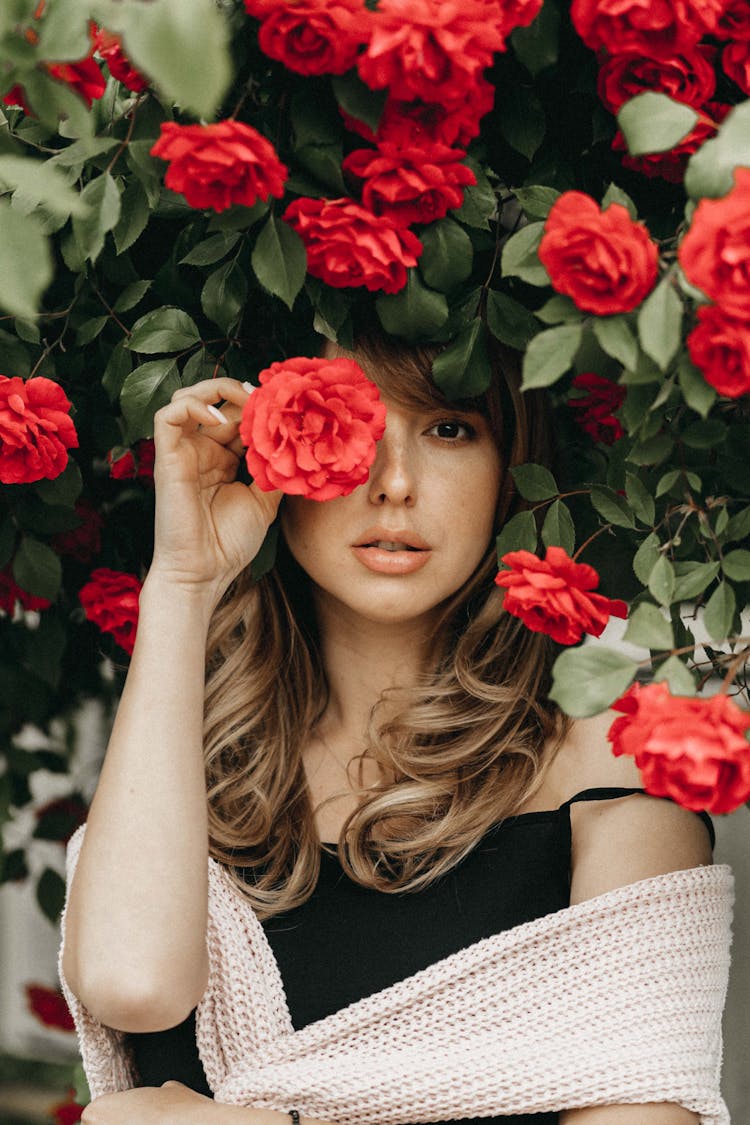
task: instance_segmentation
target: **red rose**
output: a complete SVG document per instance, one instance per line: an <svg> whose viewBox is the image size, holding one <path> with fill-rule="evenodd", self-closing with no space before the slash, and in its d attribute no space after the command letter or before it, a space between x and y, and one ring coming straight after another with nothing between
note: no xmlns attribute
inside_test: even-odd
<svg viewBox="0 0 750 1125"><path fill-rule="evenodd" d="M612 707L623 715L613 722L608 735L615 755L632 755L642 774L645 788L654 795L669 797L688 809L718 813L730 813L750 797L750 746L747 736L750 725L750 713L744 711L722 693L709 698L672 696L664 681L644 686L634 684Z"/></svg>
<svg viewBox="0 0 750 1125"><path fill-rule="evenodd" d="M744 93L750 96L750 40L745 39L730 43L724 48L721 59L723 69L729 78L737 84Z"/></svg>
<svg viewBox="0 0 750 1125"><path fill-rule="evenodd" d="M27 1005L32 1014L46 1027L67 1031L75 1031L73 1019L62 992L42 985L28 984L25 987Z"/></svg>
<svg viewBox="0 0 750 1125"><path fill-rule="evenodd" d="M48 66L49 73L55 78L69 86L84 99L89 108L94 101L102 97L106 88L106 81L97 63L92 56L78 62L72 63L55 63Z"/></svg>
<svg viewBox="0 0 750 1125"><path fill-rule="evenodd" d="M720 16L716 26L715 33L719 39L731 41L742 39L746 40L750 39L750 4L745 0L726 0L723 11Z"/></svg>
<svg viewBox="0 0 750 1125"><path fill-rule="evenodd" d="M633 221L625 207L613 202L603 212L589 195L569 190L558 198L549 212L539 250L539 258L547 270L553 287L559 292L569 296L580 309L602 315L629 311L637 307L654 287L658 273L658 250L644 224Z"/></svg>
<svg viewBox="0 0 750 1125"><path fill-rule="evenodd" d="M409 102L418 99L428 103L441 102L447 109L453 109L472 97L483 70L493 62L493 53L504 49L507 37L514 27L531 23L541 7L541 0L521 0L511 6L472 0L457 4L452 0L379 0L368 49L359 57L358 68L362 80L373 89L388 87L392 98Z"/></svg>
<svg viewBox="0 0 750 1125"><path fill-rule="evenodd" d="M494 107L495 89L485 78L479 78L472 92L472 97L449 111L441 104L417 101L405 102L388 97L375 135L366 124L341 111L347 128L373 143L389 142L405 147L428 148L435 144L464 149L480 132L480 120Z"/></svg>
<svg viewBox="0 0 750 1125"><path fill-rule="evenodd" d="M16 582L9 567L0 572L0 610L4 611L10 618L14 616L16 603L20 603L23 610L31 610L36 611L48 608L52 603L47 599L30 594L21 588Z"/></svg>
<svg viewBox="0 0 750 1125"><path fill-rule="evenodd" d="M572 0L571 18L578 33L586 44L595 51L604 48L611 56L624 52L640 52L647 55L672 55L695 45L702 37L715 29L726 0Z"/></svg>
<svg viewBox="0 0 750 1125"><path fill-rule="evenodd" d="M719 306L700 306L697 312L698 324L687 337L688 349L693 362L701 371L705 380L721 394L733 398L750 393L750 322L747 317L736 318L729 315Z"/></svg>
<svg viewBox="0 0 750 1125"><path fill-rule="evenodd" d="M134 575L105 568L97 568L91 574L89 580L79 592L79 598L84 609L85 616L103 631L112 634L116 642L128 653L133 653L138 620L139 596L142 584Z"/></svg>
<svg viewBox="0 0 750 1125"><path fill-rule="evenodd" d="M155 457L155 447L153 439L142 439L136 443L135 452L129 449L116 458L113 457L113 450L108 451L107 460L110 466L110 476L114 479L121 480L138 478L153 481Z"/></svg>
<svg viewBox="0 0 750 1125"><path fill-rule="evenodd" d="M372 14L365 6L364 0L298 0L294 3L277 0L245 0L246 12L262 20L258 39L261 50L270 57L279 60L289 69L305 75L343 74L354 66L360 47L368 40Z"/></svg>
<svg viewBox="0 0 750 1125"><path fill-rule="evenodd" d="M250 397L245 405L240 425L240 435L247 448L247 465L256 483L265 491L280 489L286 493L321 501L347 495L366 480L385 426L385 406L380 400L377 386L369 380L356 362L345 358L332 359L296 357L272 365L260 373L260 386Z"/></svg>
<svg viewBox="0 0 750 1125"><path fill-rule="evenodd" d="M251 206L259 199L282 196L288 171L278 158L272 144L255 129L243 123L230 119L209 125L180 125L174 122L162 123L160 136L150 153L170 162L164 181L169 189L183 194L189 205L199 209L209 208L220 213L235 204Z"/></svg>
<svg viewBox="0 0 750 1125"><path fill-rule="evenodd" d="M689 230L678 248L679 262L688 280L721 306L727 314L739 317L750 316L750 168L738 168L735 172L733 189L720 199L701 199L694 212Z"/></svg>
<svg viewBox="0 0 750 1125"><path fill-rule="evenodd" d="M137 93L142 91L148 87L149 81L131 64L124 51L119 37L103 29L98 29L95 35L94 46L95 51L104 59L112 76L133 92Z"/></svg>
<svg viewBox="0 0 750 1125"><path fill-rule="evenodd" d="M605 60L599 71L598 80L598 95L610 112L616 114L626 101L646 91L658 91L684 104L699 107L714 96L716 85L716 74L709 54L716 53L700 48L687 48L678 54L661 58L651 58L638 53L620 53Z"/></svg>
<svg viewBox="0 0 750 1125"><path fill-rule="evenodd" d="M545 633L560 644L574 644L581 640L583 633L599 636L607 625L610 615L625 618L627 614L627 603L590 592L598 586L599 576L593 567L575 562L561 547L549 546L544 560L524 549L506 554L500 559L509 569L501 570L495 578L496 584L505 590L503 605L506 611L520 618L530 630Z"/></svg>
<svg viewBox="0 0 750 1125"><path fill-rule="evenodd" d="M622 405L626 396L626 389L595 373L582 373L574 377L572 385L575 389L585 392L582 396L568 398L568 404L576 413L576 422L594 441L610 445L623 436L624 430L619 420L614 416L614 412Z"/></svg>
<svg viewBox="0 0 750 1125"><path fill-rule="evenodd" d="M362 202L372 213L391 219L397 226L407 226L412 223L428 223L444 217L450 209L459 208L463 201L463 187L476 183L475 174L462 162L464 151L434 144L429 149L416 147L404 148L392 142L382 140L377 149L357 149L344 159L342 166L344 170L365 181L362 190Z"/></svg>
<svg viewBox="0 0 750 1125"><path fill-rule="evenodd" d="M25 381L19 377L0 376L0 482L7 484L30 483L43 479L54 479L63 472L68 462L68 449L78 447L78 437L69 412L72 405L59 385L46 377L38 376Z"/></svg>
<svg viewBox="0 0 750 1125"><path fill-rule="evenodd" d="M81 1121L81 1117L84 1107L75 1101L75 1090L71 1088L65 1101L56 1104L50 1107L49 1113L56 1125L74 1125Z"/></svg>
<svg viewBox="0 0 750 1125"><path fill-rule="evenodd" d="M69 531L56 534L52 540L52 546L58 554L69 556L83 562L89 562L101 549L101 530L104 524L103 518L93 504L84 497L75 502L75 509L80 521L79 526Z"/></svg>
<svg viewBox="0 0 750 1125"><path fill-rule="evenodd" d="M36 810L35 815L36 819L39 824L46 822L47 831L42 838L51 839L54 831L54 839L63 845L67 845L74 832L87 820L88 808L79 795L72 794L68 796L57 798L48 802Z"/></svg>
<svg viewBox="0 0 750 1125"><path fill-rule="evenodd" d="M335 288L364 286L370 291L399 292L407 283L407 268L415 266L423 245L412 232L398 228L390 221L376 216L360 205L347 198L329 200L301 198L289 205L283 217L299 234L306 247L308 272Z"/></svg>
<svg viewBox="0 0 750 1125"><path fill-rule="evenodd" d="M699 149L705 141L711 138L717 132L718 122L702 113L695 126L675 147L668 151L634 156L627 155L627 147L622 133L618 131L612 143L613 151L625 152L622 161L623 166L651 178L661 178L671 183L681 183L684 178L687 165L691 155ZM719 106L712 102L712 108L716 117L721 119L731 107Z"/></svg>

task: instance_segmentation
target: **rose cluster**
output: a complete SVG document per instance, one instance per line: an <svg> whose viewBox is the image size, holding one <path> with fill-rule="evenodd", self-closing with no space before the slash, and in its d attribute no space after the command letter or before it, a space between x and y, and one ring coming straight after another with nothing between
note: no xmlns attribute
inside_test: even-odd
<svg viewBox="0 0 750 1125"><path fill-rule="evenodd" d="M597 53L599 59L598 92L605 107L615 115L627 100L646 91L658 91L695 110L699 116L692 130L669 152L623 157L624 165L652 177L680 183L689 157L713 134L731 106L716 100L718 70L725 86L729 78L744 95L750 95L750 8L745 0L672 0L665 4L645 3L641 0L574 0L571 9L572 22L585 43ZM619 132L612 143L615 151L626 151L623 136Z"/></svg>

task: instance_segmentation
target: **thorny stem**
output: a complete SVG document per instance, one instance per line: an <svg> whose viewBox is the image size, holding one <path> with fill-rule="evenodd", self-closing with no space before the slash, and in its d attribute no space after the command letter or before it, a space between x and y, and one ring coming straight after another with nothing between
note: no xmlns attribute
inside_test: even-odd
<svg viewBox="0 0 750 1125"><path fill-rule="evenodd" d="M92 280L92 287L97 296L106 310L108 314L125 334L128 338L131 334L131 330L126 327L109 304L101 292L96 284Z"/></svg>
<svg viewBox="0 0 750 1125"><path fill-rule="evenodd" d="M736 675L739 670L750 656L750 644L739 651L734 657L730 663L719 691L719 694L726 694Z"/></svg>
<svg viewBox="0 0 750 1125"><path fill-rule="evenodd" d="M605 532L609 531L615 526L611 523L606 523L600 527L586 539L582 545L577 549L572 557L575 562L585 549L599 536Z"/></svg>

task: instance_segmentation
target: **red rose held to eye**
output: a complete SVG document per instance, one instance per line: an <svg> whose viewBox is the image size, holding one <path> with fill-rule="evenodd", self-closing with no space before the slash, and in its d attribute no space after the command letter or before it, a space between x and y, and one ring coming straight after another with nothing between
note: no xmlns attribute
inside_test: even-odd
<svg viewBox="0 0 750 1125"><path fill-rule="evenodd" d="M260 387L253 392L245 405L240 425L240 436L247 447L246 462L255 481L264 492L279 489L286 493L323 501L347 495L366 480L385 426L385 406L380 400L377 386L369 380L355 361L341 357L332 359L297 357L272 364L260 374Z"/></svg>
<svg viewBox="0 0 750 1125"><path fill-rule="evenodd" d="M580 309L602 315L631 311L638 306L654 287L658 274L658 249L644 224L634 221L622 205L613 202L603 212L589 195L569 190L558 198L549 212L539 250L539 259L545 267L555 290L570 297Z"/></svg>
<svg viewBox="0 0 750 1125"><path fill-rule="evenodd" d="M68 449L78 447L78 437L69 412L72 405L59 385L46 377L36 376L25 381L19 377L0 376L0 482L7 484L30 483L44 479L54 479L64 471L68 462Z"/></svg>
<svg viewBox="0 0 750 1125"><path fill-rule="evenodd" d="M363 286L370 291L398 292L407 284L407 268L415 266L423 245L411 231L402 229L389 220L376 215L348 198L330 200L301 198L289 205L283 217L298 233L306 247L308 272L335 288Z"/></svg>
<svg viewBox="0 0 750 1125"><path fill-rule="evenodd" d="M138 621L140 592L142 584L135 575L104 568L97 568L91 573L89 581L80 589L79 596L86 618L97 625L99 629L112 635L117 643L129 654L133 652Z"/></svg>
<svg viewBox="0 0 750 1125"><path fill-rule="evenodd" d="M732 812L750 797L750 713L743 710L722 693L709 698L672 696L664 681L646 686L634 684L612 707L623 714L613 722L608 735L614 755L632 755L642 774L645 788L654 795L669 797L693 811L707 810L715 814Z"/></svg>
<svg viewBox="0 0 750 1125"><path fill-rule="evenodd" d="M231 119L208 125L181 125L171 121L161 124L161 136L151 149L151 153L170 163L164 180L167 188L183 195L190 206L201 209L208 208L220 213L235 204L251 207L259 199L282 196L288 171L278 158L272 144L251 126Z"/></svg>
<svg viewBox="0 0 750 1125"><path fill-rule="evenodd" d="M611 599L593 592L599 583L599 575L591 566L574 562L561 547L549 546L544 560L525 550L506 553L500 561L510 569L500 570L494 582L505 590L503 606L506 611L520 618L529 629L546 634L560 644L572 645L580 641L584 633L599 636L607 625L610 616L627 617L627 606L624 601Z"/></svg>
<svg viewBox="0 0 750 1125"><path fill-rule="evenodd" d="M738 168L735 172L734 186L727 195L718 199L701 199L693 215L690 227L678 249L678 259L687 279L720 305L727 314L738 317L750 317L750 168Z"/></svg>

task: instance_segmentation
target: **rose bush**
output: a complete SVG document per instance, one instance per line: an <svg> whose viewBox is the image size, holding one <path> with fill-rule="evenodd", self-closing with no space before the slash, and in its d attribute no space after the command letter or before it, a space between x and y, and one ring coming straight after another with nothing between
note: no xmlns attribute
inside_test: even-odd
<svg viewBox="0 0 750 1125"><path fill-rule="evenodd" d="M255 481L264 491L280 489L286 493L320 501L347 495L366 480L376 452L376 442L382 437L385 427L385 406L380 400L377 386L369 380L356 362L345 358L323 359L299 357L273 364L259 375L260 387L249 398L244 408L240 425L240 435L246 447L246 463Z"/></svg>

